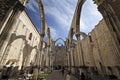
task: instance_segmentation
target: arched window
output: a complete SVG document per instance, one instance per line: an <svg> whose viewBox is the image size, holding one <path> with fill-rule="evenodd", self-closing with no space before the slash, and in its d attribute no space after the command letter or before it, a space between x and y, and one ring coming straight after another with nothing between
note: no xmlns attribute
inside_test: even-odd
<svg viewBox="0 0 120 80"><path fill-rule="evenodd" d="M32 33L30 33L29 36L29 40L33 39L32 38Z"/></svg>
<svg viewBox="0 0 120 80"><path fill-rule="evenodd" d="M92 42L92 38L90 33L88 34L90 42Z"/></svg>

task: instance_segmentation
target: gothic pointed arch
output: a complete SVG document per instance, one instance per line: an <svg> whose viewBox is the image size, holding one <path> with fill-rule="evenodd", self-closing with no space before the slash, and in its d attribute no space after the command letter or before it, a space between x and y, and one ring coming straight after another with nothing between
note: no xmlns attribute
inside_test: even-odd
<svg viewBox="0 0 120 80"><path fill-rule="evenodd" d="M62 38L58 38L55 42L55 45L57 41L61 40L64 44L65 46L65 42Z"/></svg>

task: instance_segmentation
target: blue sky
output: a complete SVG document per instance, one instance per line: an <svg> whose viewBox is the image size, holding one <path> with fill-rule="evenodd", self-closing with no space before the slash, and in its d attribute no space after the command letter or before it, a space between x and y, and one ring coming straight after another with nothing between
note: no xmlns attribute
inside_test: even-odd
<svg viewBox="0 0 120 80"><path fill-rule="evenodd" d="M63 38L65 40L67 38L68 34L71 24L71 23L75 9L76 5L78 0L42 0L44 8L46 21L47 23L50 28L51 32L51 35L54 41L55 40L58 38ZM93 2L92 0L86 0L86 1L83 6L81 16L80 27L80 31L87 33L89 33L95 26L96 25L97 25L102 18L101 14L98 12L97 7ZM36 0L30 0L29 3L26 4L26 10L28 13L33 22L37 28L39 31L40 29L40 24L39 11L38 6L36 2Z"/></svg>

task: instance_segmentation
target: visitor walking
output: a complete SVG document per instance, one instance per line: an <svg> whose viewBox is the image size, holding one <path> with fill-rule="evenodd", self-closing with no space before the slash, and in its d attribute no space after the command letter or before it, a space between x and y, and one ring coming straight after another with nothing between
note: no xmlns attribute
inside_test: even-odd
<svg viewBox="0 0 120 80"><path fill-rule="evenodd" d="M66 76L66 80L72 80L71 77L70 72L68 72L68 74Z"/></svg>
<svg viewBox="0 0 120 80"><path fill-rule="evenodd" d="M64 76L64 66L61 71L63 76Z"/></svg>
<svg viewBox="0 0 120 80"><path fill-rule="evenodd" d="M81 74L81 80L85 80L85 76L83 72Z"/></svg>

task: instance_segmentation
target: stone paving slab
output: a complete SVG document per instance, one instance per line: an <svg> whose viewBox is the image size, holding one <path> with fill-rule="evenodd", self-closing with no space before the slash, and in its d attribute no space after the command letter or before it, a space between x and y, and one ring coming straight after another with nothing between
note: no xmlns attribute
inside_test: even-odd
<svg viewBox="0 0 120 80"><path fill-rule="evenodd" d="M65 80L65 76L60 72L62 71L56 70L54 71L50 74L48 76L46 79L47 80Z"/></svg>

